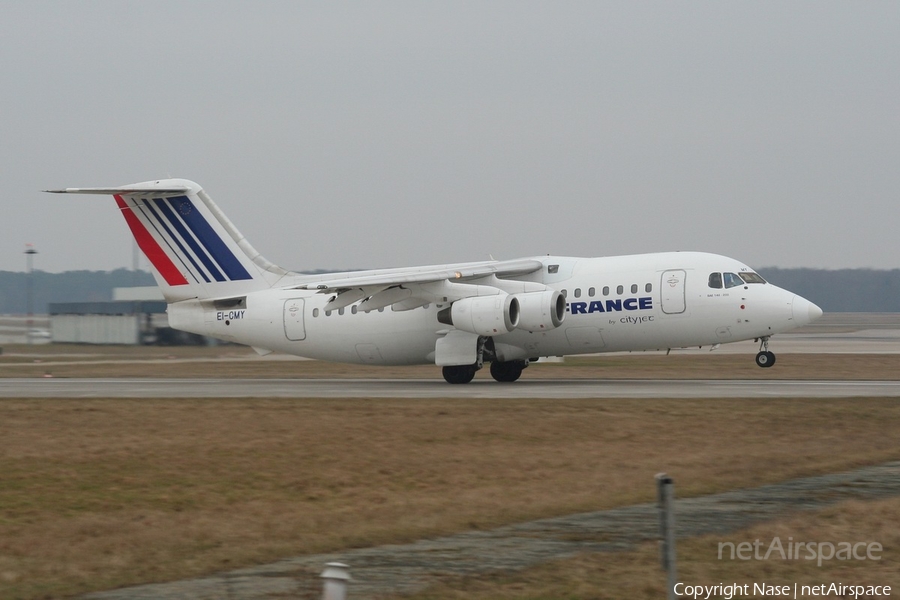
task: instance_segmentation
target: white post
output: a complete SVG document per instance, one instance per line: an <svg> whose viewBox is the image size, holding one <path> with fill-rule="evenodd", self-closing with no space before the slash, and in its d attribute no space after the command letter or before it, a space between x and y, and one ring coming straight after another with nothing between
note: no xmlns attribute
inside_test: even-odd
<svg viewBox="0 0 900 600"><path fill-rule="evenodd" d="M674 484L673 479L664 473L656 474L660 523L661 545L661 558L662 568L667 571L667 600L675 600L676 596L674 590L677 578L675 540L674 505Z"/></svg>
<svg viewBox="0 0 900 600"><path fill-rule="evenodd" d="M327 563L325 571L321 574L321 578L324 579L322 600L346 600L347 596L347 586L348 582L351 578L348 571L349 567L341 563Z"/></svg>

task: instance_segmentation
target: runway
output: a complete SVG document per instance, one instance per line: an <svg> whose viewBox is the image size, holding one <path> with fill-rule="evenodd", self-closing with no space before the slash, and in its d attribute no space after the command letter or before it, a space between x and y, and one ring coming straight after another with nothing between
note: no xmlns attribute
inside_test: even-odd
<svg viewBox="0 0 900 600"><path fill-rule="evenodd" d="M502 384L486 379L476 379L468 385L448 385L437 374L434 379L206 379L120 378L110 379L56 378L0 379L0 398L374 398L474 398L489 399L522 398L736 398L804 397L821 398L846 397L900 397L900 381L772 380L673 380L533 379L527 376L513 384ZM778 353L900 354L900 314L836 313L797 333L777 337L772 344ZM751 342L722 345L716 353L744 353L750 362L758 344ZM679 354L707 354L710 349L677 350ZM294 358L276 354L253 360L281 360ZM45 366L61 356L45 357ZM126 363L135 359L122 359Z"/></svg>
<svg viewBox="0 0 900 600"><path fill-rule="evenodd" d="M0 398L465 398L498 399L547 398L572 399L581 398L771 398L900 397L900 381L835 381L813 380L792 381L730 380L521 380L511 385L478 380L466 385L450 385L441 380L379 379L48 379L0 379Z"/></svg>

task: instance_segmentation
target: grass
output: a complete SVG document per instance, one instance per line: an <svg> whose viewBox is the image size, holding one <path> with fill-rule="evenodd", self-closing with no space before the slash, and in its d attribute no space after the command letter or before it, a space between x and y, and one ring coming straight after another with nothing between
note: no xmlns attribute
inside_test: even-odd
<svg viewBox="0 0 900 600"><path fill-rule="evenodd" d="M307 553L406 541L429 536L652 500L654 474L665 470L679 482L679 496L697 495L900 459L895 440L900 424L900 401L894 399L810 400L551 400L349 399L327 400L229 399L185 400L75 399L0 399L0 598L54 597L148 581L172 580Z"/></svg>
<svg viewBox="0 0 900 600"><path fill-rule="evenodd" d="M750 597L762 597L754 592L753 584L788 585L793 598L793 586L830 584L891 586L893 593L900 589L900 533L895 525L900 519L900 498L871 502L847 502L810 513L803 513L722 536L706 536L677 541L678 581L691 586L730 584L749 585ZM405 597L409 600L588 600L655 600L665 597L666 576L659 563L659 550L656 543L647 543L630 552L584 554L571 559L556 561L516 573L498 573L466 578L450 578L422 592ZM769 560L731 560L727 550L720 561L718 551L719 543L761 540L762 555L776 536L786 548L790 540L818 543L848 541L879 542L884 548L879 560L825 560L820 567L804 550L799 560L781 560L774 551ZM711 599L727 598L729 594L715 593ZM831 598L847 597L827 595Z"/></svg>

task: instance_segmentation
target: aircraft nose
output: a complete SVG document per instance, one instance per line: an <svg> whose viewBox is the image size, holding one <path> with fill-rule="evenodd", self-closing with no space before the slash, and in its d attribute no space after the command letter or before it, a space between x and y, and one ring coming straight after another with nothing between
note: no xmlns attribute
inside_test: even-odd
<svg viewBox="0 0 900 600"><path fill-rule="evenodd" d="M822 309L815 304L798 295L795 295L792 302L792 312L795 323L799 325L805 325L821 317L823 313Z"/></svg>

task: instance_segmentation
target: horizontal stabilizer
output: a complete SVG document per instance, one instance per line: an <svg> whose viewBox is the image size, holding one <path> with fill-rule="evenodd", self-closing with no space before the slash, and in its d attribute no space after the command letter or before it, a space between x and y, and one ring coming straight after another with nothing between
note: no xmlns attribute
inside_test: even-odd
<svg viewBox="0 0 900 600"><path fill-rule="evenodd" d="M44 190L45 192L54 193L85 194L110 195L117 195L147 198L166 197L176 194L184 194L192 190L188 187L140 187L125 186L113 188L69 188L53 190Z"/></svg>

